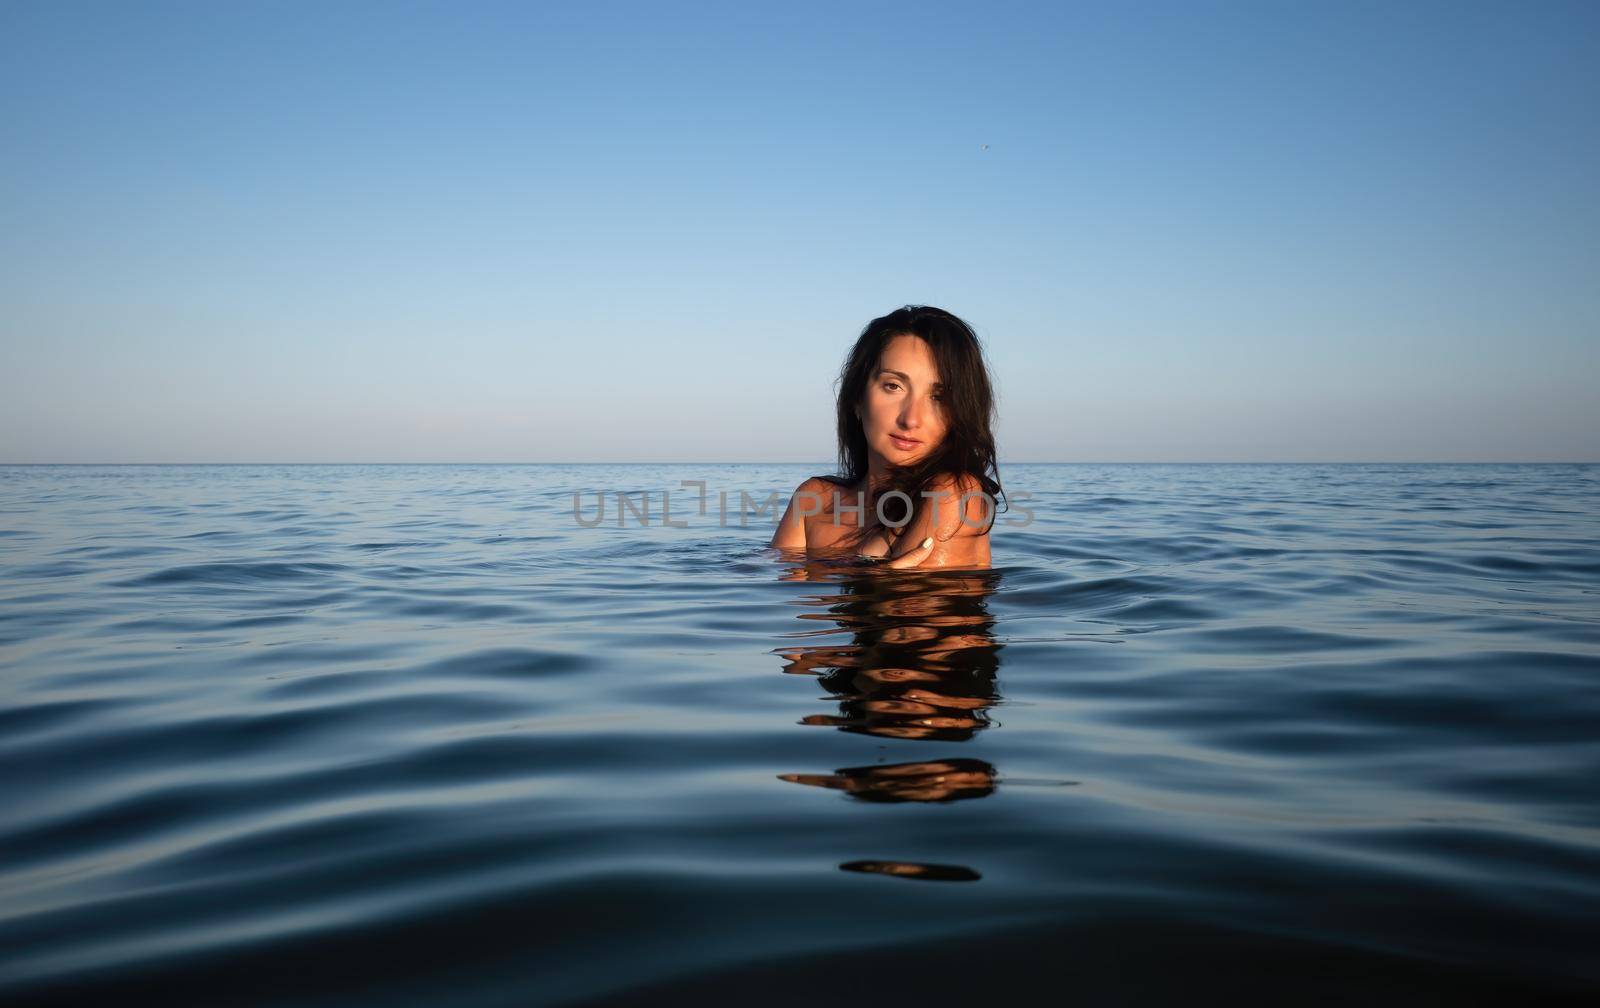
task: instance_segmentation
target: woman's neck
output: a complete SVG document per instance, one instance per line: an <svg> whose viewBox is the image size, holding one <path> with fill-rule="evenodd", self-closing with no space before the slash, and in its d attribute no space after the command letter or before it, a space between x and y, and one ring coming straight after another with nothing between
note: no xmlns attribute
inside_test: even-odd
<svg viewBox="0 0 1600 1008"><path fill-rule="evenodd" d="M869 498L876 498L878 492L885 488L888 481L888 462L880 456L874 454L869 457L866 475L860 483L858 489L865 492Z"/></svg>

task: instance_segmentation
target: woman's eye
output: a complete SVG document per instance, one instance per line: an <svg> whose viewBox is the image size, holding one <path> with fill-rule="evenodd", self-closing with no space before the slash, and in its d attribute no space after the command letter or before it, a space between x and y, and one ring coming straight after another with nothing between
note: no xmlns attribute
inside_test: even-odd
<svg viewBox="0 0 1600 1008"><path fill-rule="evenodd" d="M882 385L885 391L893 391L898 389L899 385L894 382L886 382Z"/></svg>

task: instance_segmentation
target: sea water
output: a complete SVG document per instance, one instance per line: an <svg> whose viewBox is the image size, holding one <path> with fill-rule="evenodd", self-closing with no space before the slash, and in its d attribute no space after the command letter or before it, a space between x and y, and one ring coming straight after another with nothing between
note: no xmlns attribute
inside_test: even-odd
<svg viewBox="0 0 1600 1008"><path fill-rule="evenodd" d="M1600 467L1576 465L1015 465L1002 470L1010 507L996 517L991 571L905 572L787 561L766 549L779 499L823 465L261 466L7 466L0 480L0 1001L98 1004L126 996L186 1004L892 1003L986 997L1166 1001L1214 995L1401 1002L1594 997L1600 983Z"/></svg>

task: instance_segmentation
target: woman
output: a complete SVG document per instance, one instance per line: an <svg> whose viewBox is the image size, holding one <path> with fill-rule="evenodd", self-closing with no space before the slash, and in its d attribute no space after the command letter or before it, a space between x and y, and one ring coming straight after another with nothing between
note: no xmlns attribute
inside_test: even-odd
<svg viewBox="0 0 1600 1008"><path fill-rule="evenodd" d="M988 567L990 560L989 534L1001 496L992 426L994 409L992 388L977 337L965 322L940 308L907 306L868 323L850 353L840 374L837 405L840 476L814 476L797 488L770 544L775 548L818 556L855 554L894 567Z"/></svg>

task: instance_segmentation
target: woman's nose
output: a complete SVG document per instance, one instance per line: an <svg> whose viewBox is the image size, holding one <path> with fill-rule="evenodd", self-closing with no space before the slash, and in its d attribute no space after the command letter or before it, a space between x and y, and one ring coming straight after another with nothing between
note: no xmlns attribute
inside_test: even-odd
<svg viewBox="0 0 1600 1008"><path fill-rule="evenodd" d="M923 410L926 408L919 397L908 397L902 408L899 419L900 425L906 429L915 429L921 425Z"/></svg>

